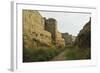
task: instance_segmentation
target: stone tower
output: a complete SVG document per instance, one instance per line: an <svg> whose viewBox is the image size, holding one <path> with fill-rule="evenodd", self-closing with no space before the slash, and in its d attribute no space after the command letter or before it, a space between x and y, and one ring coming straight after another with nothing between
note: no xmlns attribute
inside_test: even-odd
<svg viewBox="0 0 100 73"><path fill-rule="evenodd" d="M52 41L55 43L54 41L56 41L56 34L57 26L57 22L54 18L50 18L48 19L47 19L45 23L46 23L45 26L45 30L49 31L50 32L52 36L50 37L52 37Z"/></svg>
<svg viewBox="0 0 100 73"><path fill-rule="evenodd" d="M51 33L52 42L56 47L60 47L65 45L64 39L63 39L61 34L57 29L57 23L56 19L52 18L50 18L46 20L45 18L45 30L46 30Z"/></svg>
<svg viewBox="0 0 100 73"><path fill-rule="evenodd" d="M45 17L41 16L41 15L38 11L34 10L23 10L22 13L22 18L23 16L22 22L23 20L23 47L26 48L32 48L47 47L52 47L52 42L56 47L56 45L60 46L58 45L64 46L64 39L62 39L61 33L57 31L57 21L53 18L46 19Z"/></svg>

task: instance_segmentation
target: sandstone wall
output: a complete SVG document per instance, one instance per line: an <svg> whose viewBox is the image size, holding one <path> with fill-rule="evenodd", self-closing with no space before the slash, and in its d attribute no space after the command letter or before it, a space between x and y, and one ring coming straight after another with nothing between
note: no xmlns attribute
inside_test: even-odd
<svg viewBox="0 0 100 73"><path fill-rule="evenodd" d="M23 16L23 33L24 47L26 48L30 48L37 47L43 45L41 46L45 45L50 46L51 42L51 33L47 31L44 30L44 25L42 16L40 15L38 11L30 10L23 10L23 14L22 12Z"/></svg>
<svg viewBox="0 0 100 73"><path fill-rule="evenodd" d="M73 36L68 34L68 33L62 33L62 37L63 37L65 41L65 45L71 45L73 41L72 37Z"/></svg>
<svg viewBox="0 0 100 73"><path fill-rule="evenodd" d="M65 44L65 42L63 38L62 39L62 35L57 29L57 22L54 18L50 18L46 20L45 26L45 30L49 31L50 32L52 37L52 41L55 45L59 47L60 46L64 46Z"/></svg>
<svg viewBox="0 0 100 73"><path fill-rule="evenodd" d="M45 31L46 30L51 33L52 41L55 41L56 35L56 31L57 27L56 20L52 18L48 18L50 19L46 19L45 27Z"/></svg>
<svg viewBox="0 0 100 73"><path fill-rule="evenodd" d="M62 37L62 34L60 32L56 31L56 43L58 47L63 46L65 46L65 41Z"/></svg>
<svg viewBox="0 0 100 73"><path fill-rule="evenodd" d="M23 46L26 48L33 48L44 47L46 46L51 47L52 45L53 44L57 46L63 46L65 45L64 38L63 40L62 36L60 32L58 32L57 27L57 21L55 19L51 18L47 19L42 16L41 15L38 11L34 10L23 10L22 12L23 16L22 14L23 18L22 17L23 21L23 42L24 40L23 44L24 42Z"/></svg>

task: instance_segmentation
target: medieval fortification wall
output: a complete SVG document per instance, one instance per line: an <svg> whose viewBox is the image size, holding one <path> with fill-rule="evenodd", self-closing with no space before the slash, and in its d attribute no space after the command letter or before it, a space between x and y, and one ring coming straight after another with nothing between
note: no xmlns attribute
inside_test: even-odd
<svg viewBox="0 0 100 73"><path fill-rule="evenodd" d="M65 44L64 38L63 40L61 33L57 30L57 21L53 18L51 18L47 19L42 16L41 15L38 11L34 10L23 10L22 13L22 17L23 23L22 21L23 25L23 47L28 48L32 48L36 47L34 48L43 47L51 47L52 45L59 46L64 46Z"/></svg>

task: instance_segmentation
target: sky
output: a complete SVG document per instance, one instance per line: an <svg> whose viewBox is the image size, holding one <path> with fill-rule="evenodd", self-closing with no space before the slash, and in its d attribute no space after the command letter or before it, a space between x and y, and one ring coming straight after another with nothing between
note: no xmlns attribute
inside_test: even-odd
<svg viewBox="0 0 100 73"><path fill-rule="evenodd" d="M89 21L90 17L91 14L87 13L78 13L64 12L59 12L45 11L39 11L39 12L42 16L48 18L46 19L51 18L53 18L57 20L57 28L59 32L64 33L68 33L74 36L78 36L77 35L79 32L88 21Z"/></svg>

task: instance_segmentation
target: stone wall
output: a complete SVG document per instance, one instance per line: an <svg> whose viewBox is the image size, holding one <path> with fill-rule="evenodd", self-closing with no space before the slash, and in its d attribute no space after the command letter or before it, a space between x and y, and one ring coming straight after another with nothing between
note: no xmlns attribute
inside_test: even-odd
<svg viewBox="0 0 100 73"><path fill-rule="evenodd" d="M28 10L23 10L23 14L22 12L23 16L23 33L24 47L27 48L31 48L35 47L44 46L42 45L50 46L51 42L51 33L49 32L44 30L44 25L43 20L44 20L41 15L40 15L38 11ZM39 44L40 43L42 44Z"/></svg>
<svg viewBox="0 0 100 73"><path fill-rule="evenodd" d="M34 10L23 10L22 13L23 27L23 46L26 48L31 48L46 47L51 47L53 43L58 46L64 46L65 43L63 38L62 37L61 33L57 31L57 21L55 19L51 18L47 19L42 16L41 15L38 11Z"/></svg>
<svg viewBox="0 0 100 73"><path fill-rule="evenodd" d="M63 37L62 39L62 34L58 31L56 31L56 45L59 47L65 46L65 41Z"/></svg>
<svg viewBox="0 0 100 73"><path fill-rule="evenodd" d="M52 18L46 19L48 20L44 19L46 20L45 26L45 30L49 31L51 34L52 38L52 42L58 47L65 46L65 42L63 38L62 37L61 33L57 30L57 23L56 19Z"/></svg>
<svg viewBox="0 0 100 73"><path fill-rule="evenodd" d="M73 42L72 35L71 35L68 33L62 33L62 37L63 37L65 41L65 45L71 45Z"/></svg>
<svg viewBox="0 0 100 73"><path fill-rule="evenodd" d="M55 19L51 18L47 19L46 18L45 26L45 30L46 30L51 33L52 41L55 41L56 35L57 23L57 21Z"/></svg>

